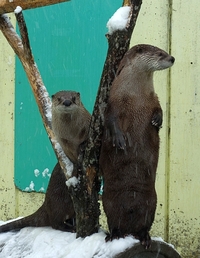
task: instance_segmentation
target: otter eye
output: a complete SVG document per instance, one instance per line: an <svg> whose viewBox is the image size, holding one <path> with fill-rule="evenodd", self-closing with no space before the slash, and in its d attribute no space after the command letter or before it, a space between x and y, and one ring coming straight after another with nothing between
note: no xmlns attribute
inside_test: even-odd
<svg viewBox="0 0 200 258"><path fill-rule="evenodd" d="M162 57L163 55L162 51L161 53L160 51L159 56Z"/></svg>
<svg viewBox="0 0 200 258"><path fill-rule="evenodd" d="M75 103L76 99L76 97L74 95L72 98L72 102Z"/></svg>
<svg viewBox="0 0 200 258"><path fill-rule="evenodd" d="M139 47L137 50L138 53L142 53L143 51L142 47Z"/></svg>
<svg viewBox="0 0 200 258"><path fill-rule="evenodd" d="M59 96L57 99L60 103L61 99Z"/></svg>

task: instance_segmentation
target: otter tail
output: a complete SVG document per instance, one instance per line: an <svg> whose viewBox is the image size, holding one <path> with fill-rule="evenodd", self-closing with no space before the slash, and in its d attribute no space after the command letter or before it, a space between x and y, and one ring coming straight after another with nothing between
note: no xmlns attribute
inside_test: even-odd
<svg viewBox="0 0 200 258"><path fill-rule="evenodd" d="M17 231L25 227L35 227L50 226L49 218L47 213L43 205L36 211L36 212L26 217L8 223L0 226L0 233L4 232L13 231Z"/></svg>

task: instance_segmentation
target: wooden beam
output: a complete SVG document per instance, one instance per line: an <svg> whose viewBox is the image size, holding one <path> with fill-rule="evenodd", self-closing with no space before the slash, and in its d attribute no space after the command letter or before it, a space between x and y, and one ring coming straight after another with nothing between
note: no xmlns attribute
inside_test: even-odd
<svg viewBox="0 0 200 258"><path fill-rule="evenodd" d="M39 7L46 6L63 2L71 1L69 0L0 0L0 14L9 13L14 11L17 6L20 6L23 10L28 9L36 8Z"/></svg>

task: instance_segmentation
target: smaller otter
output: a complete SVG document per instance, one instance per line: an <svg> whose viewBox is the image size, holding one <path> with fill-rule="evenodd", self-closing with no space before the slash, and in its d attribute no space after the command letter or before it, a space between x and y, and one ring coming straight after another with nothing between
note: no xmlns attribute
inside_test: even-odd
<svg viewBox="0 0 200 258"><path fill-rule="evenodd" d="M59 163L57 163L53 170L46 193L44 202L40 208L34 213L26 217L20 219L0 226L0 232L5 232L13 230L18 230L22 228L30 226L34 227L51 226L52 228L64 231L75 232L75 213L72 200L66 185L66 178L61 168ZM77 162L79 147L88 137L88 133L90 120L90 115L81 102L79 93L72 91L61 91L53 95L52 112L52 127L56 137L63 148L66 154L74 164Z"/></svg>
<svg viewBox="0 0 200 258"><path fill-rule="evenodd" d="M156 47L149 45L137 45L132 48L126 53L121 61L111 88L107 108L105 112L105 120L104 131L100 156L100 167L104 178L103 205L107 218L110 233L105 240L110 240L131 234L140 240L140 241L147 249L151 242L149 231L154 220L157 198L155 188L155 182L159 151L159 129L162 124L162 110L160 106L158 98L154 91L153 78L154 71L161 70L171 67L176 59L164 51Z"/></svg>
<svg viewBox="0 0 200 258"><path fill-rule="evenodd" d="M61 91L52 96L52 128L55 134L57 140L60 144L67 157L74 163L76 163L78 158L79 148L82 143L87 139L88 131L90 123L91 116L89 112L85 108L82 103L80 99L80 93L72 91Z"/></svg>

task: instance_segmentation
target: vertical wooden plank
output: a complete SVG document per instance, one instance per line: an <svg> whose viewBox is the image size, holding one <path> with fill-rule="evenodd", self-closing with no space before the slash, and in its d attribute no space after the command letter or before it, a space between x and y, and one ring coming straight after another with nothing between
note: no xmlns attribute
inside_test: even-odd
<svg viewBox="0 0 200 258"><path fill-rule="evenodd" d="M15 205L12 201L15 200L15 191L13 187L13 181L14 159L14 112L14 79L15 57L13 51L8 45L8 44L2 33L0 31L0 125L0 170L0 198L1 210L4 212L1 215L0 219L12 218L15 213ZM13 15L10 16L13 17Z"/></svg>
<svg viewBox="0 0 200 258"><path fill-rule="evenodd" d="M199 178L200 164L199 156L200 146L200 73L199 69L200 65L200 58L199 54L200 44L200 9L198 8L199 0L192 0L188 2L179 0L173 1L172 26L172 51L176 57L176 64L172 70L171 85L171 116L170 163L169 214L169 240L177 246L183 257L191 258L200 257L200 207L199 203L200 189L200 182Z"/></svg>
<svg viewBox="0 0 200 258"><path fill-rule="evenodd" d="M9 45L1 32L0 33L0 100L0 168L0 220L6 220L20 216L28 215L37 209L41 204L43 200L44 195L42 194L31 193L31 194L21 192L17 189L15 187L13 179L14 175L14 113L15 91L15 56L14 52ZM15 24L15 19L14 15L10 14L9 16L12 20L12 24Z"/></svg>
<svg viewBox="0 0 200 258"><path fill-rule="evenodd" d="M163 127L160 131L160 149L159 162L157 171L156 188L158 200L157 205L155 221L151 231L151 236L159 236L163 238L167 241L167 237L168 233L167 229L168 227L168 210L167 193L168 171L167 169L168 165L168 119L169 87L169 70L166 70L155 73L154 78L154 84L156 93L158 94L163 111ZM132 38L131 45L135 45L141 43L149 44L154 45L163 49L166 51L169 51L169 39L170 35L169 24L169 16L170 12L168 1L152 0L150 1L143 1L142 7L138 19Z"/></svg>

